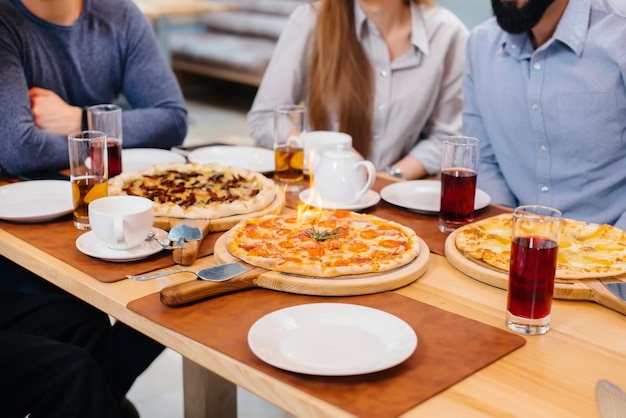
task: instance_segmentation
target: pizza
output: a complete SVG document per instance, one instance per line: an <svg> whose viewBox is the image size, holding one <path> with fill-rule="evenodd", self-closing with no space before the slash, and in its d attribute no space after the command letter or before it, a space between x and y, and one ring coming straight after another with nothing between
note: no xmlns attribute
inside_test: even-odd
<svg viewBox="0 0 626 418"><path fill-rule="evenodd" d="M556 278L569 279L579 279L617 276L626 273L626 233L610 225L591 223L570 219L564 219L562 225L557 260ZM455 232L455 243L458 250L473 260L484 263L508 273L510 258L512 222L512 214L503 214L466 225Z"/></svg>
<svg viewBox="0 0 626 418"><path fill-rule="evenodd" d="M276 187L273 181L261 174L244 168L214 164L185 164L173 163L164 165L157 165L135 172L124 172L109 181L109 195L134 195L149 198L154 202L155 216L201 219L211 219L258 212L272 203L276 197Z"/></svg>
<svg viewBox="0 0 626 418"><path fill-rule="evenodd" d="M419 244L417 236L413 230L397 223L367 214L362 214L344 210L314 210L299 214L279 215L269 215L240 221L231 231L226 243L229 252L234 256L252 265L274 271L292 273L312 277L335 277L389 271L410 263L419 254Z"/></svg>

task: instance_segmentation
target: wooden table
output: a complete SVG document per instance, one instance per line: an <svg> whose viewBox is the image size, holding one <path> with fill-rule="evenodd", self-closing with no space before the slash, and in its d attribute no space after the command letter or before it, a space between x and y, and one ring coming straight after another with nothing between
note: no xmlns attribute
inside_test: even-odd
<svg viewBox="0 0 626 418"><path fill-rule="evenodd" d="M138 7L153 24L161 48L170 65L172 61L169 44L169 40L171 25L171 19L178 17L191 17L206 13L211 13L229 10L235 6L220 3L213 0L134 0Z"/></svg>
<svg viewBox="0 0 626 418"><path fill-rule="evenodd" d="M554 300L551 329L546 335L528 337L526 345L407 412L405 417L460 416L469 417L500 416L539 417L599 417L595 400L595 385L599 379L608 379L626 390L626 317L591 302ZM236 416L236 384L297 416L322 417L348 416L346 412L203 345L154 323L126 308L129 302L158 291L166 286L191 279L188 275L173 275L146 282L126 280L105 284L8 233L0 224L0 253L91 304L178 352L184 356L185 390L185 417ZM452 267L443 256L431 254L428 271L419 280L401 289L397 293L434 306L504 330L506 292L469 278ZM196 260L193 269L213 265L212 256Z"/></svg>

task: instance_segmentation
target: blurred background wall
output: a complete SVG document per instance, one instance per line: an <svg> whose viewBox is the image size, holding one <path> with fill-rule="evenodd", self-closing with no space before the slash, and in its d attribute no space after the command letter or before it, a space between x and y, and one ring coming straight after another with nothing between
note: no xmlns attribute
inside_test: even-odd
<svg viewBox="0 0 626 418"><path fill-rule="evenodd" d="M490 0L436 0L437 3L443 7L447 8L457 15L466 25L470 30L475 26L492 16L491 4Z"/></svg>

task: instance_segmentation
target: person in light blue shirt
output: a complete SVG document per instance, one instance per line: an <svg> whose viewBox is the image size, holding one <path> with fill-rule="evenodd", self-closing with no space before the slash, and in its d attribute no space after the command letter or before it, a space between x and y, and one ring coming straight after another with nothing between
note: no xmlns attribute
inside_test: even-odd
<svg viewBox="0 0 626 418"><path fill-rule="evenodd" d="M481 142L478 187L488 192L494 203L513 207L523 204L539 204L554 207L562 211L565 217L592 222L612 224L626 230L626 0L520 0L514 1L492 0L495 16L472 31L467 45L466 66L463 83L464 98L463 129L465 134L479 138Z"/></svg>

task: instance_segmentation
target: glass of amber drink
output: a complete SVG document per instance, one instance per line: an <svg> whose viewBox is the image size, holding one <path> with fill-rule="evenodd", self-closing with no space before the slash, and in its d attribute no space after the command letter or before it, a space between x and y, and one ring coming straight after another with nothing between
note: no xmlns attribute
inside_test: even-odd
<svg viewBox="0 0 626 418"><path fill-rule="evenodd" d="M286 182L296 182L304 180L303 170L304 166L304 151L300 136L304 129L305 124L306 108L304 105L283 105L274 108L274 142L275 164L274 178L279 181Z"/></svg>
<svg viewBox="0 0 626 418"><path fill-rule="evenodd" d="M101 197L107 196L108 192L107 182L108 176L107 135L101 131L82 131L73 133L68 136L68 141L70 168L70 180L72 184L72 192L74 205L73 214L75 227L82 230L89 230L88 207L89 203Z"/></svg>
<svg viewBox="0 0 626 418"><path fill-rule="evenodd" d="M545 206L526 205L516 208L513 215L508 295L507 302L506 325L513 331L524 334L545 334L549 329L551 308L557 262L557 257L562 219L561 211Z"/></svg>

